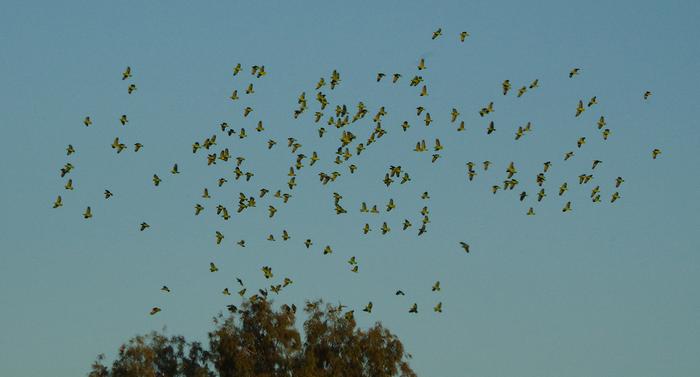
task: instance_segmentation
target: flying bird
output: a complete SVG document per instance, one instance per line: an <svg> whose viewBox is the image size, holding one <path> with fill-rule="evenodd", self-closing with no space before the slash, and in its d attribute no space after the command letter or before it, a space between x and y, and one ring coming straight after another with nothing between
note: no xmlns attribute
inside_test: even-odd
<svg viewBox="0 0 700 377"><path fill-rule="evenodd" d="M126 80L128 78L132 77L131 69L128 65L122 74L122 80Z"/></svg>

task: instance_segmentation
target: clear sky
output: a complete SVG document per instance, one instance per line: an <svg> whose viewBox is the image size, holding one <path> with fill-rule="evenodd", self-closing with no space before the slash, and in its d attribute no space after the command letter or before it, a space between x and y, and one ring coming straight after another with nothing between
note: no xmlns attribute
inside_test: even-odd
<svg viewBox="0 0 700 377"><path fill-rule="evenodd" d="M700 374L700 249L697 98L700 52L700 5L695 1L380 1L350 2L34 1L3 0L0 15L0 115L2 184L0 190L0 376L74 376L86 373L97 354L114 355L119 345L133 335L159 329L202 341L214 315L241 298L222 296L222 288L238 289L234 277L241 277L251 290L268 285L259 268L271 265L276 283L286 276L295 281L274 300L301 305L304 299L322 298L354 307L360 327L381 321L403 340L415 370L422 376L696 376ZM317 109L315 83L337 68L343 81L335 90L323 89L330 101L326 116L341 102L354 114L358 100L368 105L369 117L348 127L363 143L373 128L370 119L381 105L389 112L381 124L388 134L342 166L332 162L340 131L331 126L320 140L311 116ZM322 160L301 170L289 204L267 196L242 214L234 214L239 191L251 194L264 187L286 191L287 172L295 157L286 146L286 138L295 136L307 156L317 150ZM219 133L217 148L230 147L232 157L246 156L242 169L256 173L250 182L234 181L231 161L207 167L204 153L192 154L191 143ZM520 187L493 195L489 187L502 183L508 162L515 160ZM399 165L412 176L409 184L385 187L381 182L389 165ZM427 98L407 85L421 57L426 61ZM412 152L415 142L425 138L430 147L437 136L443 143L442 158L432 165L430 154ZM501 95L501 83L508 78L516 89L538 78L541 86L519 98ZM548 196L537 204L535 177L547 160L554 162L545 184ZM398 208L375 215L358 213L362 200L383 207L393 197ZM295 121L291 115L299 93L305 90L310 110ZM67 192L58 169L70 161L75 191ZM416 231L424 204L431 210L428 232L418 238ZM242 140L217 131L223 121L250 134ZM453 106L461 112L467 131L458 133L448 119ZM596 95L599 102L575 119L576 103ZM398 84L374 81L377 72L404 74ZM338 181L322 187L317 172L341 171ZM604 114L612 136L604 142L594 123ZM348 214L336 217L331 194L339 191ZM427 129L414 112L421 104L435 120ZM609 202L617 175L625 179L618 202ZM108 146L117 135L130 149L118 155ZM256 80L248 71L251 65L265 65L267 76ZM228 223L214 214L219 202L233 213ZM515 142L515 130L529 121L534 130ZM601 185L602 203L592 203L588 194L594 185ZM477 110L493 100L496 112L480 119ZM467 181L466 161L477 162L475 181ZM360 271L354 275L346 261L355 255ZM594 174L591 183L578 185L578 174ZM120 73L129 64L134 77L125 83ZM216 229L227 236L220 247L214 243ZM571 190L559 198L558 185L567 181ZM404 217L414 222L409 232L399 229ZM87 221L80 215L89 204L95 217ZM269 203L280 210L272 220L266 216ZM378 230L384 220L393 229L384 237ZM370 316L360 310L370 299L375 305ZM55 210L50 207L60 193L65 206ZM231 69L240 61L245 70L233 78ZM488 137L484 129L492 119L497 131ZM486 158L494 163L487 173L478 165ZM150 181L155 172L164 180L157 189ZM255 95L242 94L249 82L255 83ZM430 34L440 26L444 35L433 42ZM240 116L244 105L255 109L247 119ZM117 123L121 113L130 116L126 128ZM468 255L457 245L460 240L472 245ZM253 129L260 119L267 129L258 135ZM201 199L202 187L208 187L213 199ZM285 243L279 239L283 228L293 237ZM211 260L221 269L214 275L207 270ZM420 306L417 316L407 312L414 301ZM86 114L95 122L88 129L81 123ZM164 309L157 316L147 315L153 305ZM399 126L405 119L413 126L405 134ZM181 174L170 175L171 164L178 162ZM271 151L265 148L269 137L279 142ZM522 204L516 197L523 189L530 195ZM573 212L561 213L564 202L571 201ZM442 281L439 294L429 289L436 280ZM663 150L657 161L650 157L654 147ZM138 85L135 94L127 95L128 82ZM64 149L70 143L77 152L68 158ZM472 33L463 44L458 37L462 30ZM308 251L301 242L308 237L315 243ZM579 76L567 78L573 67L582 68ZM588 142L579 150L575 142L584 135ZM152 226L143 233L137 229L143 220ZM321 255L326 244L333 246L333 255ZM361 233L365 222L374 229L368 236ZM195 202L207 208L195 218ZM354 176L348 173L348 162L359 167ZM577 152L570 161L562 161L566 151ZM102 197L104 188L115 193L108 201ZM443 314L430 310L441 300ZM237 88L240 102L227 98ZM654 92L647 102L641 98L645 90ZM418 197L425 190L432 196L425 202ZM604 162L591 172L594 158ZM219 176L230 181L216 188ZM145 146L134 154L135 141ZM531 205L537 215L524 215ZM234 244L245 238L246 249ZM171 294L158 290L166 283ZM274 232L276 243L264 238Z"/></svg>

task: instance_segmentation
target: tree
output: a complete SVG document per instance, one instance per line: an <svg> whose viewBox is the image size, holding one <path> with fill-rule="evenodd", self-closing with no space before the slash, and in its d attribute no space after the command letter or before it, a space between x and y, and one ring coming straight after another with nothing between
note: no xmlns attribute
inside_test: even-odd
<svg viewBox="0 0 700 377"><path fill-rule="evenodd" d="M379 323L366 330L357 328L352 311L342 312L343 306L324 305L322 301L308 302L304 310L308 316L303 326L305 334L304 341L295 325L296 306L282 305L279 310L274 310L270 302L263 299L253 299L244 303L241 308L230 307L231 312L227 317L220 313L214 320L215 329L208 334L208 348L203 347L199 342L189 342L182 336L167 337L159 332L136 336L120 347L117 357L110 366L105 365L104 355L100 355L93 364L89 377L323 377L416 377L405 359L409 357L399 339Z"/></svg>

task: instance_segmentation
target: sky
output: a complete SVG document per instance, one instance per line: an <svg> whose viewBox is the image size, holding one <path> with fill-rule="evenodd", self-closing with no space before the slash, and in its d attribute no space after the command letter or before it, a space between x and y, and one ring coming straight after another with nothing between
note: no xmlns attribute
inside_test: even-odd
<svg viewBox="0 0 700 377"><path fill-rule="evenodd" d="M23 1L5 0L0 15L0 119L2 184L0 190L0 376L84 376L98 353L113 357L119 345L135 335L165 328L166 332L204 341L213 316L241 298L221 295L224 287L238 291L237 276L253 291L289 277L295 282L273 298L278 305L318 298L351 306L361 328L380 322L401 338L417 374L425 376L697 376L700 372L700 261L697 155L700 145L697 118L700 5L693 1L539 1L367 1L349 2ZM370 110L365 119L346 127L364 143L374 127L370 119L383 105L385 136L343 165L333 164L340 131L329 125L323 138L317 137L315 83L336 69L342 77L337 89L322 88L330 102L325 117L340 103L354 113L359 100ZM233 179L233 162L207 166L204 150L193 155L191 145L216 133L218 148L230 147L232 157L246 156L242 169L256 173L249 183ZM288 191L286 174L295 157L286 146L287 137L296 137L307 157L316 150L322 160L297 172L297 187ZM268 195L242 214L234 214L239 193L254 194L262 187L293 194L287 205ZM514 161L520 183L516 190L491 194L491 185L501 185L509 162ZM390 165L401 165L412 181L387 187L381 182ZM537 203L535 177L545 161L553 161L544 186L549 196ZM412 151L421 138L432 148L435 137L442 141L441 159L431 164L431 154ZM247 139L226 136L218 130L221 122L249 131ZM421 97L407 82L416 73L424 77L429 96ZM74 191L66 191L58 169L71 162ZM292 117L300 93L305 91L310 109L296 120ZM427 234L417 236L423 205L431 210ZM574 118L576 104L593 96L600 102ZM458 133L448 114L457 107L467 130ZM331 193L340 192L347 214L335 215ZM377 72L404 74L397 84L375 80ZM322 186L316 174L338 170L338 181ZM435 121L426 128L414 112L421 104ZM538 78L540 86L517 99L514 91ZM595 124L604 115L611 136L604 142ZM130 149L118 155L109 146L117 135ZM358 213L362 201L379 206L379 215ZM609 203L618 175L625 179L617 202ZM214 214L219 202L233 213L228 223ZM257 80L248 72L251 65L264 65L268 74ZM531 121L533 131L514 141L516 128ZM602 202L592 204L589 193L594 185L600 185ZM493 100L495 111L482 119L477 111ZM476 162L476 179L467 180L466 162ZM513 83L512 92L503 97L501 84L507 78ZM275 277L266 281L259 268L271 266ZM594 174L592 182L579 186L578 175ZM360 265L356 275L346 262L353 255ZM121 71L131 65L133 78L122 82ZM382 209L391 197L398 207L389 213ZM273 220L266 216L270 203L279 209ZM50 208L57 195L64 197L61 209ZM371 315L360 311L369 300L375 305ZM226 234L221 246L215 244L214 231ZM570 190L561 198L556 191L566 181ZM193 216L196 202L206 206L201 216ZM407 217L414 225L404 233L400 225ZM81 217L86 206L92 206L93 219ZM234 78L231 70L239 62L245 69ZM493 120L497 130L487 137L485 128ZM255 109L247 119L240 114L246 105ZM384 221L392 228L385 236L378 230ZM236 103L227 98L235 88L241 97ZM202 188L208 187L213 199L201 199ZM164 181L156 188L150 180L154 173ZM135 94L126 94L128 82L138 85ZM130 117L127 127L117 123L123 113ZM469 255L460 248L460 240L471 244ZM418 73L416 66L422 57L428 68ZM155 316L147 315L153 305L164 309ZM260 119L266 127L261 134L253 130ZM458 41L461 30L471 34L463 44ZM270 137L279 143L270 151L265 146ZM333 255L321 255L325 244L333 247ZM85 128L81 120L90 115L94 125ZM441 281L441 292L430 291L435 280ZM483 160L493 161L488 172L480 168ZM141 233L138 225L145 220L152 227ZM433 313L435 303L443 302L443 313ZM405 119L412 125L405 133L399 126ZM131 146L137 141L145 146L136 154ZM654 161L650 153L656 147L663 153ZM570 150L576 155L565 163L562 155ZM315 243L308 251L302 243L307 237ZM579 76L567 77L573 67L581 68ZM75 146L76 154L66 156L67 144ZM209 262L216 262L219 272L209 273ZM252 81L255 94L241 93ZM529 193L524 202L517 200L520 190ZM102 195L106 188L115 194L107 201ZM586 145L576 148L578 137L586 137ZM349 174L348 163L357 164L357 172ZM407 313L415 301L419 314ZM181 174L168 173L175 162ZM293 237L282 242L283 228ZM444 35L431 41L437 27ZM230 182L217 188L219 176ZM569 200L573 211L560 211ZM604 162L591 171L594 158ZM365 222L374 230L363 236ZM245 249L234 243L245 238ZM278 241L264 240L272 232ZM524 215L533 206L536 216Z"/></svg>

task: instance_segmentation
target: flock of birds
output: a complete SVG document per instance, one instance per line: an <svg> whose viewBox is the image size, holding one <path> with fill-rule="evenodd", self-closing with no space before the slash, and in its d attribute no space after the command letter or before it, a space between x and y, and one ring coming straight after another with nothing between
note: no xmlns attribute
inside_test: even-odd
<svg viewBox="0 0 700 377"><path fill-rule="evenodd" d="M365 142L359 142L354 132L347 127L362 120L371 113L361 100L353 113L347 104L337 104L332 108L324 88L333 90L342 83L340 72L334 70L328 78L322 76L315 86L316 109L311 116L318 127L318 137L322 138L329 132L326 127L341 130L334 158L329 158L339 167L345 165L350 176L359 168L352 160L389 133L381 123L388 111L382 105L371 118L374 127ZM286 188L273 190L262 186L257 193L240 193L235 211L239 213L256 208L257 202L273 196L267 207L267 215L272 219L281 207L293 197L292 193L297 185L297 173L302 169L312 166L323 158L315 151L306 149L294 136L286 139L286 146L294 157L288 170ZM216 133L192 144L192 154L204 153L202 160L208 166L230 162L233 166L233 177L220 177L215 183L221 188L229 179L251 181L256 174L245 170L245 156L232 157L228 148L219 147ZM229 208L222 204L203 205L212 200L207 187L202 187L201 202L193 203L193 215L198 216L211 207L224 220L230 220ZM514 190L520 185L516 163L511 161L505 169L505 177L501 184L491 185L491 193ZM388 187L394 184L406 184L412 180L409 174L403 167L390 165L380 182ZM404 231L415 228L419 237L428 231L430 209L426 204L420 211L421 218L417 226L406 218L399 227ZM538 203L548 195L545 185L548 172L553 165L553 161L545 161L534 179L538 188L535 194ZM421 58L408 86L419 88L419 98L428 96L427 84L420 72L427 69L425 59ZM501 85L504 97L513 91L518 98L539 88L539 80L535 79L528 85L521 86L516 90L510 80L504 80ZM267 298L269 291L276 294L294 282L288 277L284 277L281 282L256 291L248 298L253 301ZM473 181L478 174L492 169L492 162L487 160L479 163L466 162L466 180ZM298 106L291 115L295 120L311 112L305 91L296 98ZM595 96L586 101L580 99L572 113L576 119L599 103ZM222 136L244 139L249 137L244 127L237 131L224 122L219 125ZM317 172L321 185L331 185L344 174L337 170ZM415 116L428 128L433 121L429 109L418 104ZM593 178L592 172L604 161L594 159L589 172L585 172L578 176L578 185L587 185ZM339 215L347 213L341 193L333 192L332 197L335 214ZM358 205L360 213L380 214L380 205L363 202ZM624 182L623 177L617 177L609 201L613 203L622 198L619 189ZM604 116L600 116L596 124L604 141L611 135ZM249 73L256 79L262 79L267 73L264 65L252 65ZM430 159L434 163L441 158L442 144L436 137ZM131 149L116 136L110 147L118 154ZM494 110L494 100L477 110L480 117L487 119ZM514 139L519 140L533 130L529 122L517 128ZM225 242L227 236L220 229L212 232L212 242L219 246ZM598 184L589 192L592 203L601 202L602 188ZM414 152L424 153L431 149L424 139L416 142ZM347 262L352 273L359 273L359 265L356 257L352 256ZM75 167L68 161L60 171L60 177L68 177ZM456 107L449 114L450 123L457 124L461 114ZM236 293L245 298L248 289L240 278L236 278L240 288ZM266 279L272 279L274 275L271 266L262 266L261 271ZM230 100L237 103L244 101L237 88L230 94ZM554 192L563 197L569 189L568 183L564 182ZM255 93L254 83L249 83L242 91L247 97ZM471 245L464 241L457 241L456 246L469 254ZM255 111L251 106L242 105L242 117L246 118ZM128 66L122 74L122 81L132 80L132 69ZM377 228L383 235L393 230L386 221ZM400 72L390 75L392 84L399 84L403 76ZM496 131L494 122L489 120L485 131L488 136ZM389 213L397 207L393 198L382 209ZM581 74L581 68L572 68L567 76L571 79ZM157 174L152 175L153 186L159 186L164 180ZM91 207L87 206L82 214L85 220L93 217ZM322 245L322 255L332 254L334 249L329 245ZM263 121L258 121L254 131L262 134L265 130ZM126 91L130 96L137 91L137 85L129 83ZM117 119L122 126L127 126L129 119L125 113ZM575 141L578 150L588 142L585 136ZM363 234L374 231L368 222L360 227ZM292 238L286 229L278 235L284 242ZM233 68L233 76L238 76L244 69L240 63ZM564 154L562 161L570 160L576 153L572 149ZM517 195L521 202L531 195L524 189ZM65 190L74 190L73 180L68 178L64 186ZM58 195L52 208L63 207L62 196ZM561 212L572 211L572 201L566 201ZM267 150L274 148L278 142L270 138L266 143ZM89 115L82 120L85 127L89 127L94 123ZM214 273L220 270L214 262L209 262L209 272ZM408 308L409 313L418 313L418 304L414 302ZM371 314L374 305L371 301L361 310ZM76 153L76 148L69 144L66 150L68 157ZM176 162L169 171L173 175L181 174ZM378 83L384 80L387 74L380 71L375 78ZM108 200L115 195L108 189L104 189L104 199ZM442 28L432 33L432 40L442 37ZM441 290L440 281L436 281L431 288L434 293ZM433 306L432 311L442 313L442 301ZM133 152L138 153L144 146L137 142L133 144ZM307 249L315 245L308 237L302 242ZM661 150L653 149L650 156L655 160L661 154ZM404 133L411 125L407 119L400 125ZM455 130L461 132L465 130L465 123L462 119ZM459 38L462 43L469 36L469 32L460 32ZM151 228L147 222L138 225L141 232ZM422 192L420 200L430 200L429 192ZM525 215L535 216L534 207L529 207ZM347 307L341 304L331 309L340 312ZM246 247L246 241L242 239L234 242L241 247ZM296 306L283 305L284 310L296 311ZM228 287L223 289L222 294L228 296L233 294ZM652 93L647 90L641 97L647 101ZM350 319L354 314L354 310L347 310L344 315ZM165 285L160 289L165 293L171 293L170 287ZM150 315L160 312L161 307L151 308ZM269 234L266 240L277 241L275 234ZM227 305L229 311L236 312L236 305ZM404 296L403 290L396 290L395 295Z"/></svg>

